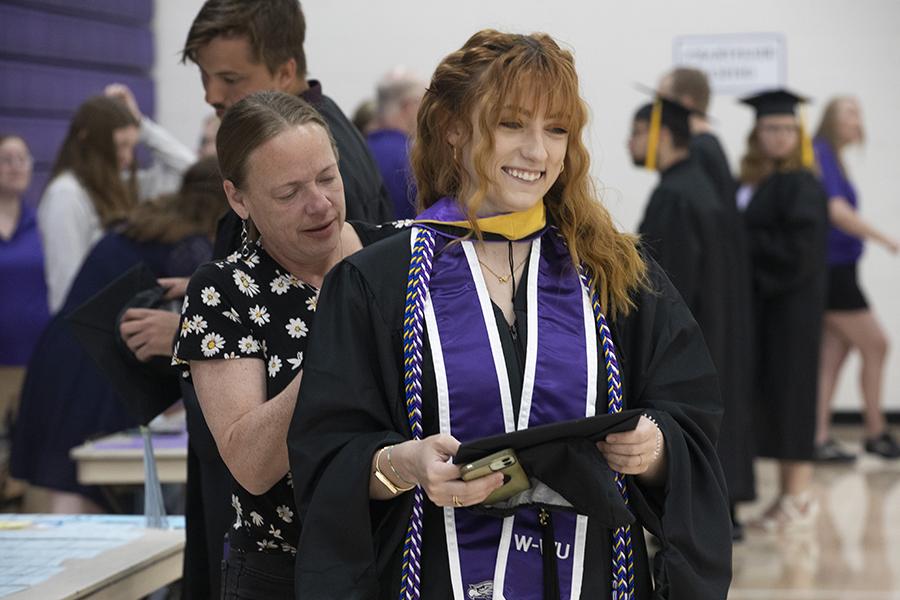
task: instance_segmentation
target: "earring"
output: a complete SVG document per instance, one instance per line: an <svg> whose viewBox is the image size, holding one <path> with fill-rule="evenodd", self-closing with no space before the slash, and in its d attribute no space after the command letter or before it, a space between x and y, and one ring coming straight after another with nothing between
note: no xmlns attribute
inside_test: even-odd
<svg viewBox="0 0 900 600"><path fill-rule="evenodd" d="M242 227L240 243L242 249L247 248L249 244L249 235L247 221L245 218L242 222Z"/></svg>
<svg viewBox="0 0 900 600"><path fill-rule="evenodd" d="M454 161L457 161L457 149L456 147L451 145L452 151L452 156Z"/></svg>

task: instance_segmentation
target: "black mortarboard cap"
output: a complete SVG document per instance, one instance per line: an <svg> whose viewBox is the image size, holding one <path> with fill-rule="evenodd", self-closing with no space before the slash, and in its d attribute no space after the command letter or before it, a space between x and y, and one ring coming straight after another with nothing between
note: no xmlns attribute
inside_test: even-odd
<svg viewBox="0 0 900 600"><path fill-rule="evenodd" d="M749 105L755 109L757 119L763 116L772 115L796 115L796 104L808 102L808 98L799 95L784 88L762 91L750 96L740 99L741 103Z"/></svg>
<svg viewBox="0 0 900 600"><path fill-rule="evenodd" d="M608 414L534 427L514 432L467 442L460 447L454 460L455 464L465 464L506 448L515 450L519 460L528 475L539 480L561 495L581 514L587 515L603 526L614 528L633 522L634 518L625 503L615 484L614 475L594 443L613 433L635 429L642 414L641 410L629 410L614 414ZM501 516L507 513L503 510L494 510L489 507L482 512L494 512Z"/></svg>
<svg viewBox="0 0 900 600"><path fill-rule="evenodd" d="M143 424L146 424L181 397L177 370L169 365L169 359L159 357L145 363L138 360L125 344L119 333L119 323L125 310L132 307L154 308L163 302L164 290L158 286L155 276L147 266L141 263L130 269L73 311L67 318L73 333L125 404L128 411Z"/></svg>

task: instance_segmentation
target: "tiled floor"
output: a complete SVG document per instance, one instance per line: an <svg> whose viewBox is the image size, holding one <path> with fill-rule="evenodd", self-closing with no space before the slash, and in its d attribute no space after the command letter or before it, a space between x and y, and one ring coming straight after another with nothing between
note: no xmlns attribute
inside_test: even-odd
<svg viewBox="0 0 900 600"><path fill-rule="evenodd" d="M729 600L900 600L900 461L888 461L866 455L850 466L816 466L816 490L822 507L815 529L805 534L774 536L750 533L745 541L736 545L734 555L734 578ZM746 518L759 514L773 499L777 490L775 463L761 460L757 469L759 502L742 507L740 515ZM858 430L843 428L838 435L849 440L860 438ZM848 447L859 451L859 444L850 442Z"/></svg>

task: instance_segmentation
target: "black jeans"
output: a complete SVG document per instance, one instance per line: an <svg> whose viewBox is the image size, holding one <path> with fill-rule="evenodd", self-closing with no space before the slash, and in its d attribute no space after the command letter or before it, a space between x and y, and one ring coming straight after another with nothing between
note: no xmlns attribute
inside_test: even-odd
<svg viewBox="0 0 900 600"><path fill-rule="evenodd" d="M227 559L222 562L222 585L221 596L222 600L274 600L279 599L294 600L294 558L291 554L283 555L243 552L232 548Z"/></svg>

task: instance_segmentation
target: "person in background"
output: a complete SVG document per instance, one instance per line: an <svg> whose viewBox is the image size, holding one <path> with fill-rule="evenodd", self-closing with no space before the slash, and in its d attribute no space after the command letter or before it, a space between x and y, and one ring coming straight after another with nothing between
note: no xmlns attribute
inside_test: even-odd
<svg viewBox="0 0 900 600"><path fill-rule="evenodd" d="M76 111L51 173L52 178L44 192L38 206L38 224L44 249L48 302L51 313L56 313L61 308L75 277L90 249L113 223L124 218L137 202L136 180L134 174L134 149L139 137L139 121L122 101L103 96L87 99ZM129 176L122 178L121 172L127 172Z"/></svg>
<svg viewBox="0 0 900 600"><path fill-rule="evenodd" d="M819 384L818 416L816 432L816 459L823 461L852 461L856 456L843 450L830 435L832 404L837 379L847 356L854 349L858 349L861 357L860 387L863 399L865 431L864 448L866 452L893 459L900 458L900 445L888 430L882 407L883 370L888 351L888 338L869 305L859 285L857 267L863 252L865 239L875 241L895 255L900 247L900 241L859 216L856 190L850 179L841 153L850 145L862 143L864 138L861 111L858 101L851 97L836 97L827 104L814 141L814 148L821 180L828 196L828 212L831 225L828 235L828 280L827 301L823 327Z"/></svg>
<svg viewBox="0 0 900 600"><path fill-rule="evenodd" d="M215 146L216 140L216 136L220 122L219 116L212 114L204 119L201 135L198 145L198 157L201 158L211 157L216 155L216 150Z"/></svg>
<svg viewBox="0 0 900 600"><path fill-rule="evenodd" d="M31 484L26 499L26 511L32 512L77 513L110 512L120 510L98 486L84 486L78 483L75 464L69 456L70 449L97 435L111 434L137 425L136 419L74 335L67 319L69 314L133 266L143 262L161 279L160 284L166 287L167 279L187 276L211 257L212 239L217 221L227 206L215 159L206 159L187 169L180 192L137 204L95 244L84 261L62 306L39 339L28 368L22 395L21 408L13 441L12 470L14 476ZM173 379L178 372L172 369Z"/></svg>
<svg viewBox="0 0 900 600"><path fill-rule="evenodd" d="M720 435L717 451L728 485L733 520L732 535L739 540L743 534L735 510L737 502L753 498L753 455L750 447L751 431L747 425L751 419L751 410L744 377L749 356L745 347L736 343L735 333L746 327L747 316L735 310L735 301L746 291L733 273L747 263L730 234L735 230L735 210L723 207L712 182L690 151L689 108L659 94L654 102L639 109L634 119L629 147L634 164L659 170L660 179L649 200L639 231L650 256L657 260L685 301L701 329L717 370L724 406L722 429L728 435ZM651 131L654 110L659 114L659 129ZM650 146L657 149L654 158L647 155Z"/></svg>
<svg viewBox="0 0 900 600"><path fill-rule="evenodd" d="M755 109L756 118L741 165L737 205L743 209L750 258L755 316L756 385L753 389L758 455L779 460L780 491L774 503L751 525L755 528L778 533L811 528L818 511L818 503L812 491L813 459L820 338L825 299L827 209L825 192L813 174L812 148L795 111L798 104L806 100L792 92L780 89L763 92L741 100Z"/></svg>
<svg viewBox="0 0 900 600"><path fill-rule="evenodd" d="M424 82L404 68L398 67L383 77L377 85L375 125L365 137L380 171L393 202L395 218L399 220L414 218L416 211L415 201L416 191L409 164L409 145L415 133L417 111L425 90Z"/></svg>
<svg viewBox="0 0 900 600"><path fill-rule="evenodd" d="M753 458L755 454L752 431L747 425L751 420L751 389L754 382L752 293L746 235L735 200L737 185L723 147L710 123L708 115L712 94L708 77L702 70L686 67L676 67L662 77L659 84L659 93L678 102L690 110L689 123L691 137L689 146L691 159L701 167L713 185L724 214L721 226L729 243L728 293L724 300L733 316L729 328L729 353L735 358L720 370L723 392L726 407L718 448L727 482L732 506L733 534L736 540L742 539L743 531L736 508L739 503L752 501L756 496Z"/></svg>
<svg viewBox="0 0 900 600"><path fill-rule="evenodd" d="M147 168L137 168L136 173L138 199L144 200L175 192L181 184L183 174L198 158L197 154L178 140L168 131L142 113L132 92L125 84L113 83L104 88L104 94L108 97L116 99L124 103L139 124L139 133L138 142L152 152L152 162Z"/></svg>
<svg viewBox="0 0 900 600"><path fill-rule="evenodd" d="M483 29L440 62L421 105L412 157L422 211L415 226L340 262L328 276L322 290L288 442L296 498L303 526L296 567L296 598L395 599L401 594L414 598L629 598L645 600L661 595L696 600L724 599L732 573L727 496L714 448L722 408L714 368L697 324L657 264L640 256L634 237L618 231L590 183L590 158L582 137L588 113L580 94L573 56L545 34L518 35ZM505 479L499 472L466 482L452 461L462 442L606 412L639 408L635 429L595 442L581 438L531 449L550 463L533 489L511 499L497 515L481 504ZM661 537L653 582L642 527ZM597 490L578 507L559 496L564 488ZM609 472L629 490L630 513ZM626 521L601 517L621 504ZM621 370L614 356L627 356Z"/></svg>
<svg viewBox="0 0 900 600"><path fill-rule="evenodd" d="M31 356L35 344L49 319L46 284L44 277L44 257L34 209L21 200L31 181L33 160L26 142L20 136L0 133L0 279L4 287L0 300L0 504L9 498L21 495L21 486L8 480L9 436L10 428L15 419L26 365Z"/></svg>
<svg viewBox="0 0 900 600"><path fill-rule="evenodd" d="M364 136L368 135L375 128L377 123L376 116L376 102L372 99L366 99L359 104L354 112L351 121L360 133Z"/></svg>

